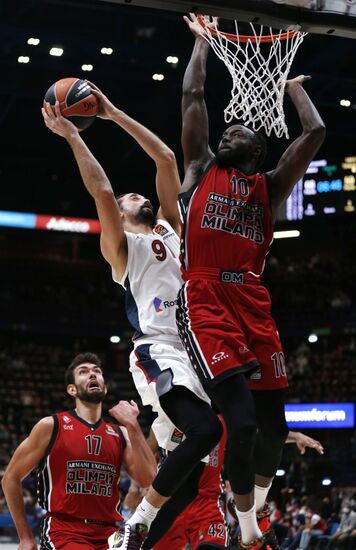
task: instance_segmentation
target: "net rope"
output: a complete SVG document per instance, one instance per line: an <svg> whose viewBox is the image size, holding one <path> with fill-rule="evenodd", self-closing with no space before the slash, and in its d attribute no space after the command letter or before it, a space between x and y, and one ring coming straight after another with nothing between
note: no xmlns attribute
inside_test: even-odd
<svg viewBox="0 0 356 550"><path fill-rule="evenodd" d="M266 42L263 25L258 32L250 22L253 39L241 40L239 34L238 24L235 20L236 39L232 40L217 29L217 22L206 24L207 18L203 17L201 25L201 34L210 44L215 53L224 63L232 77L231 99L224 111L224 116L226 123L230 123L234 118L250 126L256 131L263 129L269 137L273 131L277 137L289 137L283 107L283 100L285 85L295 54L307 33L278 31L277 35L269 26L270 41ZM283 40L280 36L288 34Z"/></svg>

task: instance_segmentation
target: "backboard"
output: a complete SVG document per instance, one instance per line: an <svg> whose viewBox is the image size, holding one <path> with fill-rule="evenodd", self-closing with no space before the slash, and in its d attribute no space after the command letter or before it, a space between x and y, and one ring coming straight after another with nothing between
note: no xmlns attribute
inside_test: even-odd
<svg viewBox="0 0 356 550"><path fill-rule="evenodd" d="M195 3L191 0L103 0L125 5L130 5L168 10L187 13L192 11L212 15L216 15L228 19L237 19L242 22L251 22L265 25L280 29L295 29L312 33L333 35L356 39L356 0L200 0Z"/></svg>

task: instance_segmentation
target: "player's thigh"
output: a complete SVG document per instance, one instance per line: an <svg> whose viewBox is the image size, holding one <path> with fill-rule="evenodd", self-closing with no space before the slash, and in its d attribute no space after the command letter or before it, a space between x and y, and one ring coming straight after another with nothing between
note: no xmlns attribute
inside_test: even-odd
<svg viewBox="0 0 356 550"><path fill-rule="evenodd" d="M252 391L252 395L254 399L258 429L265 436L271 436L275 435L285 439L289 431L285 417L285 388L273 390Z"/></svg>
<svg viewBox="0 0 356 550"><path fill-rule="evenodd" d="M229 377L234 371L244 373L257 368L258 364L253 353L248 349L245 334L230 304L225 295L221 296L222 289L211 281L191 281L185 287L184 292L180 294L179 306L177 312L177 322L181 338L186 348L198 375L204 384L211 385L215 378Z"/></svg>
<svg viewBox="0 0 356 550"><path fill-rule="evenodd" d="M130 355L130 368L136 388L141 398L144 405L151 405L154 411L158 404L159 390L161 378L166 374L170 375L169 383L177 386L183 386L189 389L204 401L210 402L197 375L192 368L188 355L181 343L154 343L148 344L138 345Z"/></svg>
<svg viewBox="0 0 356 550"><path fill-rule="evenodd" d="M107 538L115 531L115 526L110 526L88 525L81 521L76 521L70 522L66 521L62 521L57 518L51 517L44 520L42 528L41 543L41 550L53 549L58 550L108 550Z"/></svg>
<svg viewBox="0 0 356 550"><path fill-rule="evenodd" d="M229 534L222 509L217 498L206 497L204 498L201 497L196 500L189 510L189 517L187 510L186 515L186 525L190 542L193 550L199 549L204 545L208 545L219 548L227 548L229 543Z"/></svg>
<svg viewBox="0 0 356 550"><path fill-rule="evenodd" d="M248 335L249 347L254 354L260 366L258 370L254 372L250 379L248 380L248 384L251 390L276 390L284 388L288 386L284 352L282 346L276 326L272 317L270 317L260 322L256 321L250 324L249 337Z"/></svg>
<svg viewBox="0 0 356 550"><path fill-rule="evenodd" d="M154 545L153 550L166 550L170 549L179 550L185 550L188 541L183 522L180 518L178 518L171 527L163 537Z"/></svg>
<svg viewBox="0 0 356 550"><path fill-rule="evenodd" d="M209 548L228 548L229 540L229 536L226 524L224 522L217 518L217 520L210 521L203 523L194 531L189 533L189 539L193 550L203 550Z"/></svg>

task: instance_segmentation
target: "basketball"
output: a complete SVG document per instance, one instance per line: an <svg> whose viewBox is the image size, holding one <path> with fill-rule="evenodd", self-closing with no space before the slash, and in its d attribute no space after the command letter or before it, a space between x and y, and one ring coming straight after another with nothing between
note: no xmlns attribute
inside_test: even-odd
<svg viewBox="0 0 356 550"><path fill-rule="evenodd" d="M90 85L85 81L78 78L64 78L52 84L45 94L45 101L50 103L50 105L54 107L56 101L59 101L59 105L61 113L64 117L69 119L79 130L83 130L87 128L94 122L98 109L98 105L97 98L92 93Z"/></svg>

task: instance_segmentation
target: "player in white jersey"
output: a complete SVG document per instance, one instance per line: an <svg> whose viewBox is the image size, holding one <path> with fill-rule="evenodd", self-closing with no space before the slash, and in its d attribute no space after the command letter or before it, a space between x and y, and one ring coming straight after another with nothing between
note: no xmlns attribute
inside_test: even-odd
<svg viewBox="0 0 356 550"><path fill-rule="evenodd" d="M112 120L132 136L156 163L156 186L160 207L156 218L149 200L137 193L128 193L116 199L111 185L103 169L82 140L75 126L61 116L57 102L54 113L47 103L42 112L47 127L67 140L72 149L85 185L95 201L101 225L101 246L102 254L112 267L114 280L125 286L128 317L135 328L134 347L130 369L143 402L150 405L160 413L155 427L158 443L164 448L170 448L170 434L175 426L185 434L185 440L170 454L154 480L148 492L122 533L118 533L110 542L110 547L133 550L141 548L151 523L160 509L195 467L220 440L222 433L221 423L211 409L207 398L180 342L175 324L175 301L181 285L179 266L179 230L180 224L177 203L177 196L180 190L180 182L174 154L158 137L114 106L95 86L91 85L99 103L99 117ZM171 430L167 432L166 423L169 418ZM166 427L161 432L160 426Z"/></svg>
<svg viewBox="0 0 356 550"><path fill-rule="evenodd" d="M159 405L156 380L163 371L167 370L167 375L172 374L174 385L185 386L206 402L209 400L196 374L192 368L189 359L177 333L175 316L176 312L177 296L181 283L179 256L179 237L171 225L164 219L158 219L150 234L125 232L127 243L127 262L124 274L119 278L113 266L113 280L122 285L126 291L126 310L128 318L135 330L134 339L134 349L130 356L130 369L137 389L144 405L151 405L154 411L158 413L158 417L153 424L153 429L160 446L165 449L171 451L178 445L173 436L175 427ZM125 196L117 200L122 204Z"/></svg>

